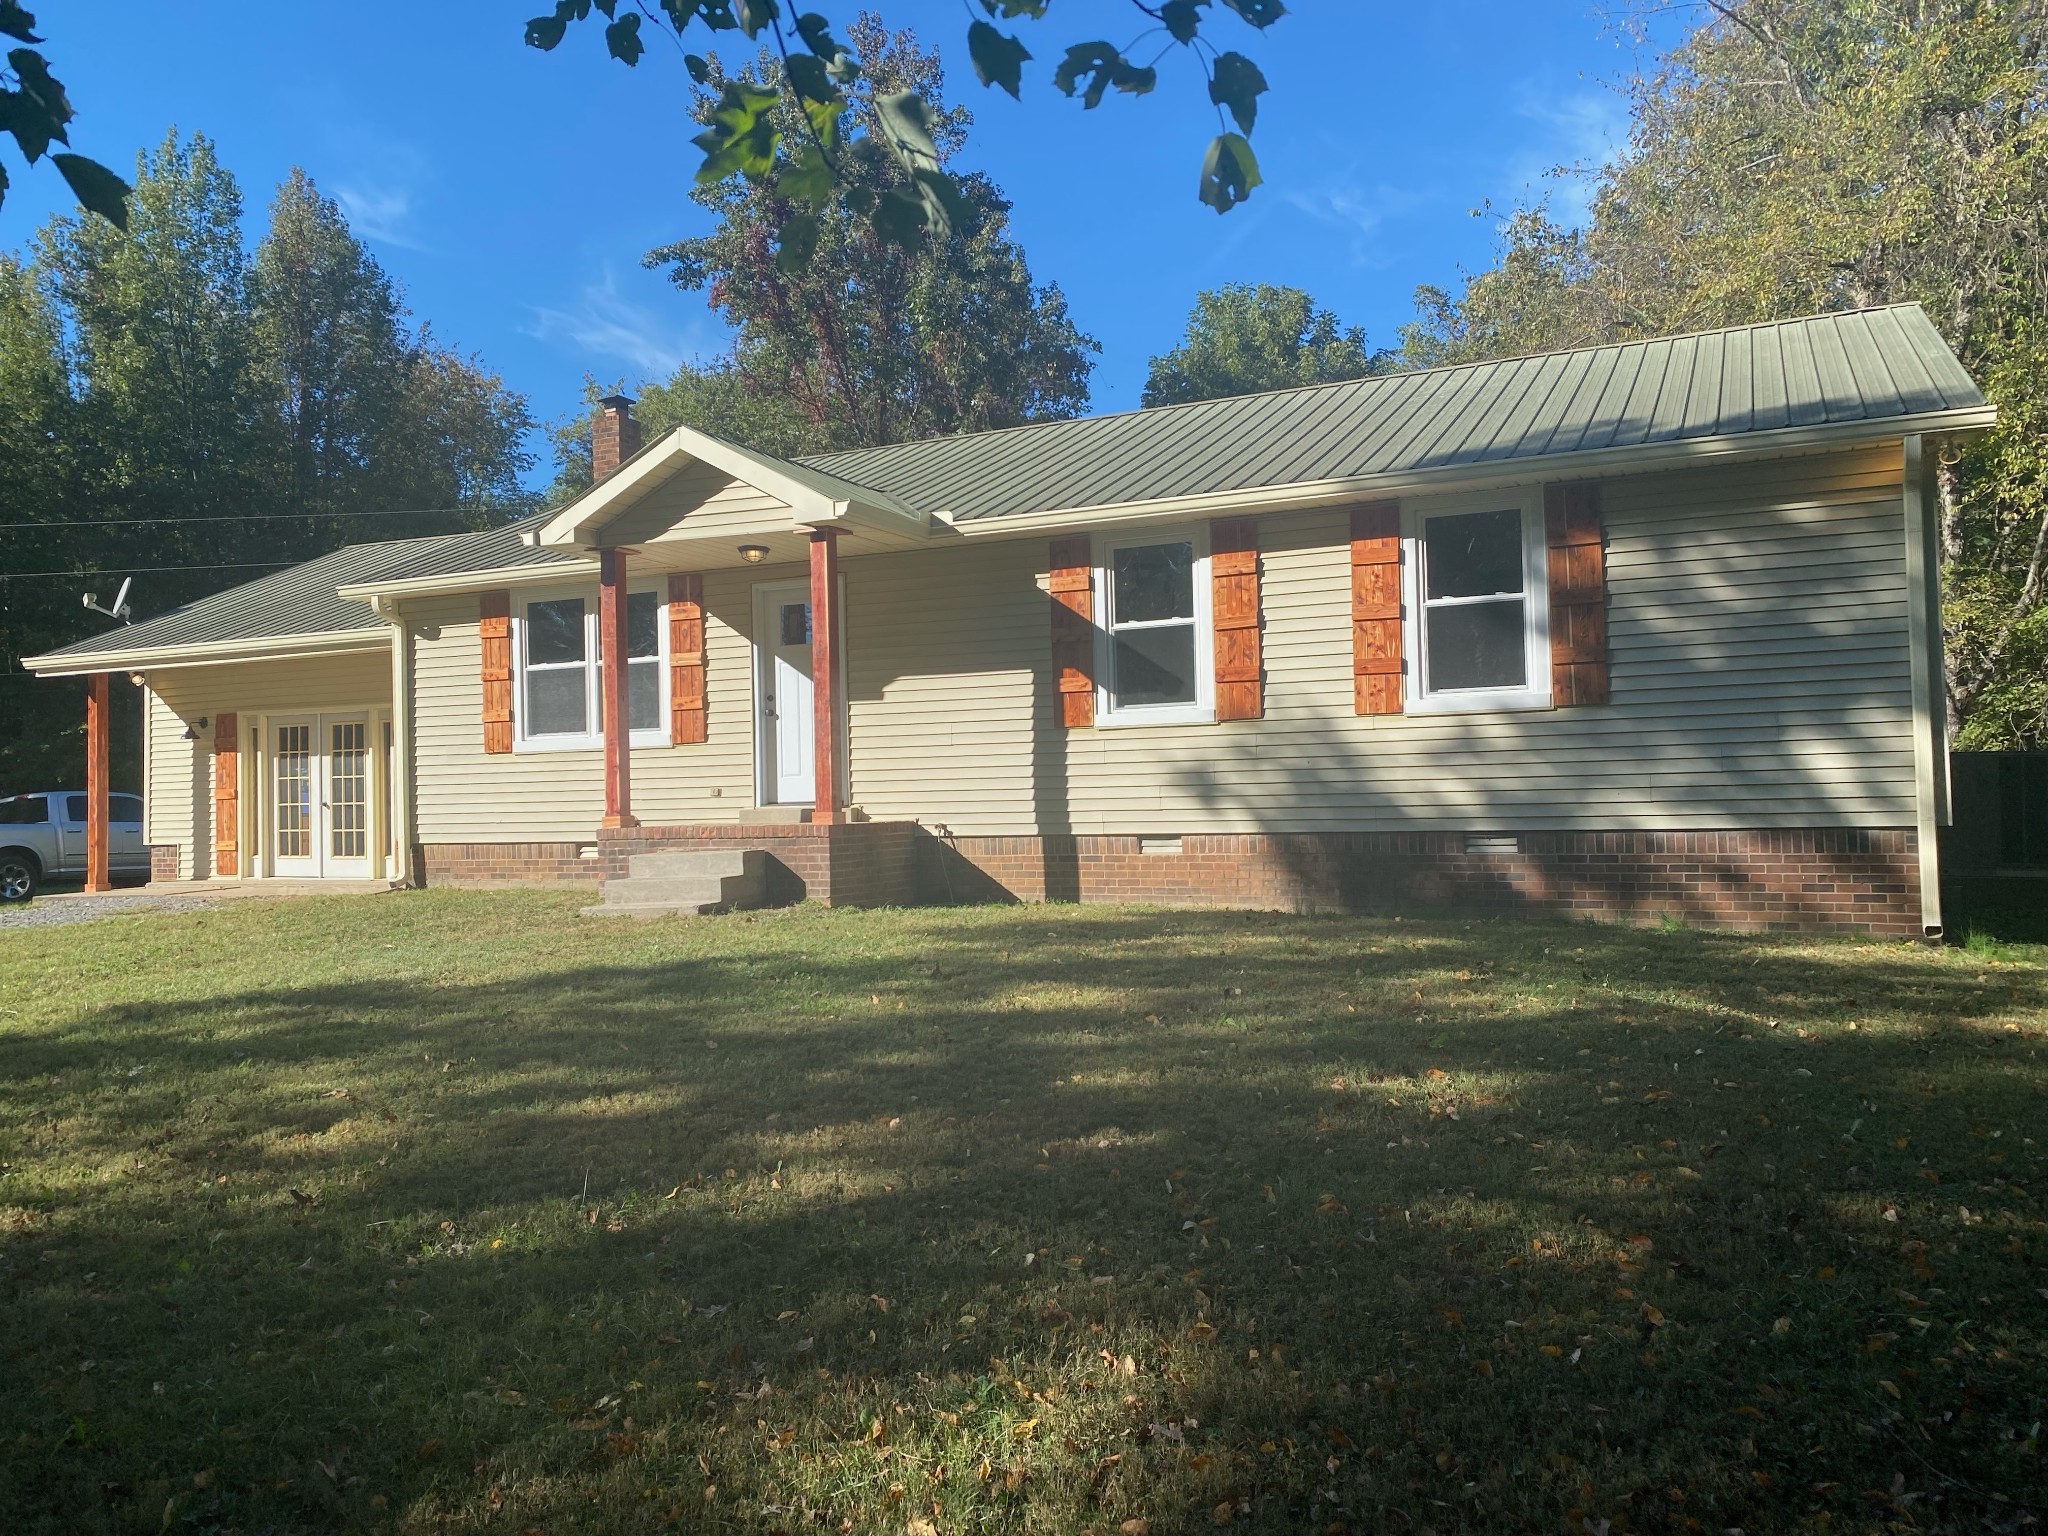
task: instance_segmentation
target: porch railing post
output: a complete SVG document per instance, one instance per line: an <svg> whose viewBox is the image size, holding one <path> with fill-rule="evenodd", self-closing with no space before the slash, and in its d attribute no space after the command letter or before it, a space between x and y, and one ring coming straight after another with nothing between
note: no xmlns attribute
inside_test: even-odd
<svg viewBox="0 0 2048 1536"><path fill-rule="evenodd" d="M840 789L843 767L842 713L838 671L838 627L839 565L836 530L820 529L810 533L811 658L814 705L814 755L815 785L812 821L831 824L843 818Z"/></svg>
<svg viewBox="0 0 2048 1536"><path fill-rule="evenodd" d="M97 671L87 677L86 764L86 892L105 892L111 889L109 874L109 773L110 767L109 674Z"/></svg>
<svg viewBox="0 0 2048 1536"><path fill-rule="evenodd" d="M611 829L639 826L630 806L630 730L628 681L628 602L625 551L616 548L600 550L600 638L601 706L603 721L605 811L600 826Z"/></svg>

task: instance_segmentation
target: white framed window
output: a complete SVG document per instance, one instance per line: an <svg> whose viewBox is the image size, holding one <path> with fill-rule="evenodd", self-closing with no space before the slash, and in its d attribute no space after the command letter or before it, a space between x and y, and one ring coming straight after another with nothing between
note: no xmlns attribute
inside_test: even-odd
<svg viewBox="0 0 2048 1536"><path fill-rule="evenodd" d="M1548 636L1547 553L1540 488L1516 488L1503 491L1419 500L1405 507L1404 646L1408 658L1405 708L1414 713L1549 708L1552 704Z"/></svg>
<svg viewBox="0 0 2048 1536"><path fill-rule="evenodd" d="M603 739L600 604L596 589L523 594L515 605L512 640L515 665L515 746L516 750L601 750ZM666 744L668 699L667 638L662 595L652 589L627 592L627 687L631 746Z"/></svg>
<svg viewBox="0 0 2048 1536"><path fill-rule="evenodd" d="M1107 726L1207 723L1214 719L1213 676L1214 660L1210 613L1209 553L1205 528L1142 531L1097 539L1095 582L1097 625L1097 724Z"/></svg>

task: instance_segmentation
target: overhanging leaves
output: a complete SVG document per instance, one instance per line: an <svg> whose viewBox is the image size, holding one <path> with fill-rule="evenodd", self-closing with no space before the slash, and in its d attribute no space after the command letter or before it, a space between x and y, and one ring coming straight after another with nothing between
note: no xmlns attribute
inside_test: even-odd
<svg viewBox="0 0 2048 1536"><path fill-rule="evenodd" d="M16 0L0 0L0 34L24 43L34 44L44 40L34 34L35 17L20 6Z"/></svg>
<svg viewBox="0 0 2048 1536"><path fill-rule="evenodd" d="M1083 78L1089 81L1082 98L1085 109L1097 108L1110 85L1129 94L1147 94L1156 86L1156 69L1134 66L1111 44L1100 40L1071 46L1054 74L1054 86L1071 98Z"/></svg>
<svg viewBox="0 0 2048 1536"><path fill-rule="evenodd" d="M1256 119L1259 95L1268 89L1267 81L1255 63L1241 53L1227 52L1217 57L1213 66L1209 92L1211 102L1228 108L1242 132L1248 134L1252 132Z"/></svg>
<svg viewBox="0 0 2048 1536"><path fill-rule="evenodd" d="M1224 214L1247 198L1262 181L1255 156L1248 141L1238 134L1227 133L1216 136L1206 154L1200 182L1200 201Z"/></svg>
<svg viewBox="0 0 2048 1536"><path fill-rule="evenodd" d="M607 48L611 55L629 66L635 66L645 50L639 36L641 18L637 12L629 12L606 26L605 33Z"/></svg>
<svg viewBox="0 0 2048 1536"><path fill-rule="evenodd" d="M1222 3L1251 25L1262 30L1270 26L1287 13L1280 0L1222 0Z"/></svg>
<svg viewBox="0 0 2048 1536"><path fill-rule="evenodd" d="M51 156L53 165L58 169L80 204L125 231L128 225L127 201L133 190L128 183L95 161L77 154L61 152ZM0 191L4 191L4 181L0 181Z"/></svg>
<svg viewBox="0 0 2048 1536"><path fill-rule="evenodd" d="M774 121L774 108L780 96L777 91L743 82L727 83L707 129L692 140L706 153L695 179L705 185L736 174L758 179L766 177L773 169L780 133Z"/></svg>
<svg viewBox="0 0 2048 1536"><path fill-rule="evenodd" d="M1016 99L1020 99L1021 65L1032 56L1016 37L1002 33L984 21L976 20L971 24L968 37L970 54L977 76L985 86L1000 86Z"/></svg>
<svg viewBox="0 0 2048 1536"><path fill-rule="evenodd" d="M7 62L19 80L19 89L0 94L0 110L5 110L4 125L12 132L26 159L32 163L45 153L52 142L69 143L64 127L74 115L61 83L51 76L41 55L29 48L10 50Z"/></svg>
<svg viewBox="0 0 2048 1536"><path fill-rule="evenodd" d="M1208 0L1167 0L1160 10L1160 20L1176 43L1190 44L1198 34L1200 25L1199 6Z"/></svg>

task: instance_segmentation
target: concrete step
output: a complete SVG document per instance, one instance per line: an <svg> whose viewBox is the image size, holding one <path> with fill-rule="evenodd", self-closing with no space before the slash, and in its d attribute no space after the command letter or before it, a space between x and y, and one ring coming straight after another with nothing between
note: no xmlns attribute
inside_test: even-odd
<svg viewBox="0 0 2048 1536"><path fill-rule="evenodd" d="M722 878L746 876L750 854L759 862L766 856L752 850L726 849L710 849L638 854L629 857L629 873L632 878Z"/></svg>
<svg viewBox="0 0 2048 1536"><path fill-rule="evenodd" d="M668 903L679 905L717 904L734 899L739 893L731 888L740 883L737 877L729 880L701 877L673 878L636 877L605 882L603 897L607 903L621 902L633 904Z"/></svg>
<svg viewBox="0 0 2048 1536"><path fill-rule="evenodd" d="M628 877L606 880L601 904L584 909L588 915L656 916L666 913L700 914L764 905L766 897L767 856L764 850L691 850L631 856Z"/></svg>

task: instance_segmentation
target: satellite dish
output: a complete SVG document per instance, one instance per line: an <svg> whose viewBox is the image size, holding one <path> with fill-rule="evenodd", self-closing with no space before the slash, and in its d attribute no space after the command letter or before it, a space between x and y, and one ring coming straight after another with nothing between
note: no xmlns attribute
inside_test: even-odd
<svg viewBox="0 0 2048 1536"><path fill-rule="evenodd" d="M129 622L131 609L127 600L132 583L132 577L124 578L111 606L103 607L96 602L96 594L88 592L83 597L83 605L86 609L112 617L124 623Z"/></svg>

